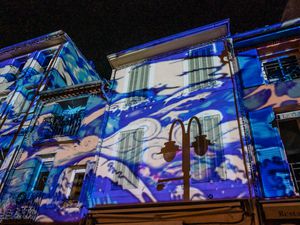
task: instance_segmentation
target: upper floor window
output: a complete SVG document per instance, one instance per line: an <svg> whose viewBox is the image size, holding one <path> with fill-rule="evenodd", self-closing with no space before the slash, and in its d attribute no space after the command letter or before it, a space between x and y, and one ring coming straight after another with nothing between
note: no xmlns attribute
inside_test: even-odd
<svg viewBox="0 0 300 225"><path fill-rule="evenodd" d="M131 70L129 76L128 88L127 92L129 93L129 97L127 103L128 104L132 104L132 103L141 101L145 96L144 90L142 89L147 89L149 84L149 71L150 67L149 64L144 64L146 65L141 65L137 66L132 69Z"/></svg>
<svg viewBox="0 0 300 225"><path fill-rule="evenodd" d="M35 174L36 178L35 177L35 182L33 188L34 191L44 191L48 178L51 169L53 165L53 157L51 158L42 158L42 162L39 168L38 173L39 174Z"/></svg>
<svg viewBox="0 0 300 225"><path fill-rule="evenodd" d="M85 169L76 169L78 170L74 170L72 176L72 186L70 192L69 199L74 200L79 200L79 199L81 192L85 175Z"/></svg>
<svg viewBox="0 0 300 225"><path fill-rule="evenodd" d="M271 83L273 82L289 80L295 79L300 77L300 68L299 57L298 59L296 55L289 55L291 56L286 56L275 58L268 60L265 62L263 64L264 71L267 78Z"/></svg>
<svg viewBox="0 0 300 225"><path fill-rule="evenodd" d="M143 148L143 141L144 131L141 127L140 129L125 131L121 132L119 142L118 158L119 162L117 163L116 170L114 175L116 180L118 180L118 185L122 185L126 188L132 188L137 187L138 183L138 179L135 177L138 171L138 167L142 152Z"/></svg>
<svg viewBox="0 0 300 225"><path fill-rule="evenodd" d="M0 147L0 167L1 167L8 153L9 149L5 147Z"/></svg>
<svg viewBox="0 0 300 225"><path fill-rule="evenodd" d="M48 126L50 133L48 132L46 136L49 138L55 136L69 136L76 135L78 132L81 125L82 120L84 116L86 106L87 102L87 98L78 98L80 99L75 99L66 101L58 102L57 104L57 108L59 108L56 113L55 111L52 116L45 118L44 121Z"/></svg>
<svg viewBox="0 0 300 225"><path fill-rule="evenodd" d="M193 91L213 85L215 81L212 80L213 68L214 64L213 63L213 59L212 55L213 49L212 45L211 45L197 49L189 51L188 70L189 70L188 77L189 91Z"/></svg>
<svg viewBox="0 0 300 225"><path fill-rule="evenodd" d="M223 153L222 132L220 122L220 117L219 113L214 115L206 115L199 118L202 130L202 133L206 135L208 140L210 140L212 144L209 148L208 152L202 156L194 155L194 159L192 165L192 176L195 181L207 182L215 179L215 172L216 167L222 163L223 157ZM195 122L194 120L191 127L191 135L190 133L191 140L191 144L194 139L199 133L198 128ZM219 175L223 180L227 171L223 170L219 171Z"/></svg>

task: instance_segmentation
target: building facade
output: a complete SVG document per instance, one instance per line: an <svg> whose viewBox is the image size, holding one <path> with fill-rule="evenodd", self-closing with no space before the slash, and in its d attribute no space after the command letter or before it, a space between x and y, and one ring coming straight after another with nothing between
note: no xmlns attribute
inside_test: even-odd
<svg viewBox="0 0 300 225"><path fill-rule="evenodd" d="M252 192L251 175L247 168L246 151L240 122L239 104L231 61L229 22L226 20L161 39L108 56L113 69L112 80L114 88L107 112L108 120L100 149L100 156L98 164L94 197L96 207L93 211L93 223L101 223L147 222L159 220L171 224L175 221L186 224L204 221L214 223L242 221L249 224L255 218L250 216ZM151 211L146 219L141 217L141 208L125 211L128 206L137 207L144 204L143 214L147 213L147 208L157 208L156 214ZM200 137L205 137L210 142L207 149L203 148L197 149L194 142ZM164 153L174 156L166 160L163 151L174 145L179 147L178 152ZM111 209L105 204L118 204L119 209ZM174 207L174 212L164 212L165 207ZM198 201L192 208L185 202ZM198 118L201 126L199 130L196 119L190 120L194 117ZM136 212L135 216L126 217L132 212ZM106 211L114 210L111 215L107 215ZM189 164L187 171L185 162ZM120 212L119 218L114 216ZM188 185L189 193L185 190Z"/></svg>
<svg viewBox="0 0 300 225"><path fill-rule="evenodd" d="M58 32L0 50L1 114L0 127L1 165L1 223L34 223L139 224L151 225L170 224L268 224L299 223L300 216L299 187L299 126L300 69L299 64L299 21L298 19L231 36L228 19L138 46L107 56L113 70L110 84L101 79L65 33Z"/></svg>
<svg viewBox="0 0 300 225"><path fill-rule="evenodd" d="M299 198L299 176L300 166L299 162L300 138L300 113L299 109L300 95L300 41L300 36L299 19L289 21L244 33L233 36L234 46L239 74L238 84L239 88L239 95L242 102L241 112L243 115L243 123L246 131L245 135L248 149L248 151L253 153L252 161L255 166L256 196L261 201L262 212L265 219L270 220L269 224L274 224L281 219L286 220L300 219Z"/></svg>
<svg viewBox="0 0 300 225"><path fill-rule="evenodd" d="M90 174L95 162L96 152L96 147L99 141L100 127L106 101L102 91L105 83L90 65L67 35L60 31L0 50L1 111L0 144L2 156L1 175L1 223L18 223L23 224L33 222L78 222L83 216L87 209L87 202L90 197L81 193L81 189L88 189L89 185L82 180Z"/></svg>

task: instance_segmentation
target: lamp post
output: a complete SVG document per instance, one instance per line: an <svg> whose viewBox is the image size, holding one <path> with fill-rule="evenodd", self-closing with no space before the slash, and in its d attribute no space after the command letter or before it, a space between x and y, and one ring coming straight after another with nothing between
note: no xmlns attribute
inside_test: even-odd
<svg viewBox="0 0 300 225"><path fill-rule="evenodd" d="M168 162L171 162L175 157L178 150L179 152L179 146L175 145L175 141L172 141L172 134L174 126L178 123L181 127L182 131L182 170L183 176L179 177L166 179L162 179L158 180L157 190L159 191L164 188L163 182L166 182L176 180L183 180L184 195L183 196L185 201L189 200L190 196L190 138L190 132L192 121L195 120L197 124L199 135L195 137L195 141L192 142L192 147L194 147L194 150L197 155L202 156L207 152L208 146L210 143L210 141L206 139L206 135L203 136L200 122L198 118L194 116L188 122L187 133L185 129L183 122L179 119L176 120L172 123L169 134L169 141L164 144L166 146L161 149L161 152L158 154L163 154L163 158Z"/></svg>

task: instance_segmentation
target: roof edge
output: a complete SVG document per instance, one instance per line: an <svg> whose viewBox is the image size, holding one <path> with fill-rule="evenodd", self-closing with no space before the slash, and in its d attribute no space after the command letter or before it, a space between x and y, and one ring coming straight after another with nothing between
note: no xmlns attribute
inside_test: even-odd
<svg viewBox="0 0 300 225"><path fill-rule="evenodd" d="M47 48L71 40L69 36L64 31L60 30L56 31L49 34L44 35L25 41L0 49L0 61L1 61L14 57L38 50L43 48Z"/></svg>
<svg viewBox="0 0 300 225"><path fill-rule="evenodd" d="M140 60L141 60L169 51L177 50L183 48L194 45L203 43L208 42L217 38L225 37L230 36L230 30L229 19L225 19L225 20L199 27L169 36L162 38L140 45L130 48L126 50L111 54L107 56L109 62L112 68L118 68L123 65ZM206 38L202 37L206 35Z"/></svg>

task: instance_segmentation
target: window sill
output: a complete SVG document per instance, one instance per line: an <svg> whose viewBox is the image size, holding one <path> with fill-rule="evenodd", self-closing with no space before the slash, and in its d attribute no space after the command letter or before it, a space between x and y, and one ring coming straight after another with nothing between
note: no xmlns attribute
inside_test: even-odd
<svg viewBox="0 0 300 225"><path fill-rule="evenodd" d="M78 200L70 199L66 199L68 200L63 201L62 206L64 208L82 208L83 204Z"/></svg>
<svg viewBox="0 0 300 225"><path fill-rule="evenodd" d="M40 140L39 140L33 143L34 146L51 146L60 144L73 143L78 143L80 142L79 137L75 136L58 136L56 137L51 138Z"/></svg>

